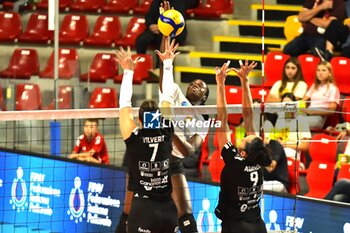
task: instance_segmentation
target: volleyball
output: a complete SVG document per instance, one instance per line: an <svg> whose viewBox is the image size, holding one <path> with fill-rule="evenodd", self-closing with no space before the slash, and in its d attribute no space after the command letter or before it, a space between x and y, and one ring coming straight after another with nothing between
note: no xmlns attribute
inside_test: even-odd
<svg viewBox="0 0 350 233"><path fill-rule="evenodd" d="M161 14L158 20L158 26L161 33L165 36L167 36L174 37L178 35L184 30L185 24L184 17L179 11L172 9L166 11Z"/></svg>

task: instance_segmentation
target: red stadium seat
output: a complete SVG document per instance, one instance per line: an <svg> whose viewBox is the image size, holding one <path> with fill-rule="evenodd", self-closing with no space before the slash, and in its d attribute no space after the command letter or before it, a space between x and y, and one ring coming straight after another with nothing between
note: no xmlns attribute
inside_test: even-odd
<svg viewBox="0 0 350 233"><path fill-rule="evenodd" d="M320 62L320 58L318 57L316 57L310 54L303 54L298 56L298 60L300 61L301 66L303 75L306 83L307 83L308 87L312 87L311 86L314 82L316 75L317 66Z"/></svg>
<svg viewBox="0 0 350 233"><path fill-rule="evenodd" d="M79 73L79 59L76 48L60 48L59 51L59 78L64 79L70 79L73 77L77 76ZM54 50L51 54L45 69L39 73L40 78L54 78Z"/></svg>
<svg viewBox="0 0 350 233"><path fill-rule="evenodd" d="M74 108L72 106L73 96L72 87L70 86L59 86L58 91L58 109L70 109ZM54 99L46 109L51 110L55 109L55 101Z"/></svg>
<svg viewBox="0 0 350 233"><path fill-rule="evenodd" d="M107 13L126 13L130 14L132 13L132 9L138 4L138 0L109 0L106 4L102 6L102 12Z"/></svg>
<svg viewBox="0 0 350 233"><path fill-rule="evenodd" d="M188 10L187 13L188 14L192 17L203 18L221 18L223 14L233 14L233 0L208 0L204 2L200 2L199 6L196 8Z"/></svg>
<svg viewBox="0 0 350 233"><path fill-rule="evenodd" d="M53 36L53 31L49 31L48 28L48 18L47 14L33 13L32 13L28 21L26 29L19 37L19 41L21 42L38 43L46 43L52 40Z"/></svg>
<svg viewBox="0 0 350 233"><path fill-rule="evenodd" d="M8 66L5 70L1 71L0 72L0 77L4 78L23 79L29 79L34 75L38 75L39 73L39 57L37 51L34 49L21 49L17 48L19 49L15 49L13 53Z"/></svg>
<svg viewBox="0 0 350 233"><path fill-rule="evenodd" d="M95 23L93 31L89 37L84 40L84 45L95 46L112 46L114 43L114 41L120 39L122 35L122 29L120 20L118 16L104 16L100 15L97 19L96 23Z"/></svg>
<svg viewBox="0 0 350 233"><path fill-rule="evenodd" d="M88 37L89 31L89 27L87 17L84 15L73 15L69 14L64 16L60 29L59 36L59 40L61 44L80 44L84 39Z"/></svg>
<svg viewBox="0 0 350 233"><path fill-rule="evenodd" d="M25 83L27 84L21 83L23 84L17 84L16 87L15 99L16 103L15 106L15 110L40 110L42 106L41 94L39 86L37 84L33 84Z"/></svg>
<svg viewBox="0 0 350 233"><path fill-rule="evenodd" d="M134 14L140 14L144 15L148 12L153 1L154 0L143 0L141 3L133 8L134 12Z"/></svg>
<svg viewBox="0 0 350 233"><path fill-rule="evenodd" d="M308 197L319 198L324 198L326 195L331 189L333 184L334 174L334 163L321 162L317 161L312 161L307 171L306 179L309 189L308 193L304 195Z"/></svg>
<svg viewBox="0 0 350 233"><path fill-rule="evenodd" d="M312 140L309 145L309 152L310 156L312 159L312 161L319 161L331 163L335 163L336 162L337 152L337 143L334 137L330 136L326 134L316 134L310 139Z"/></svg>
<svg viewBox="0 0 350 233"><path fill-rule="evenodd" d="M299 175L300 171L299 173L300 161L298 160L294 160L293 158L289 158L288 156L287 160L288 168L289 182L290 184L288 192L294 195L299 194L300 190Z"/></svg>
<svg viewBox="0 0 350 233"><path fill-rule="evenodd" d="M116 108L118 107L118 103L116 91L114 88L98 87L96 87L93 91L91 97L90 96L89 108Z"/></svg>
<svg viewBox="0 0 350 233"><path fill-rule="evenodd" d="M240 87L234 86L226 86L225 89L225 93L227 104L241 104L242 102L242 91ZM229 114L228 117L228 124L231 125L239 125L241 120L242 116L241 114Z"/></svg>
<svg viewBox="0 0 350 233"><path fill-rule="evenodd" d="M80 76L80 80L83 81L97 82L101 82L105 83L107 79L113 79L113 78L117 73L118 75L118 67L117 63L115 59L116 58L115 54L109 53L100 53L96 54L93 60L88 73L82 74Z"/></svg>
<svg viewBox="0 0 350 233"><path fill-rule="evenodd" d="M281 80L283 71L284 71L284 66L285 62L289 59L290 56L282 53L280 52L269 52L266 57L265 62L265 69L266 81L264 84L265 87L269 87L271 88L276 81ZM250 85L253 86L257 86L255 85Z"/></svg>
<svg viewBox="0 0 350 233"><path fill-rule="evenodd" d="M337 180L344 179L349 179L350 181L350 165L349 163L347 164L343 164L339 170L339 172L337 176Z"/></svg>
<svg viewBox="0 0 350 233"><path fill-rule="evenodd" d="M143 81L147 81L147 80L149 77L148 71L152 69L153 69L153 60L152 55L148 54L133 54L132 57L134 60L137 56L138 57L140 58L134 69L134 73L133 82L135 84L142 84ZM114 82L117 83L121 83L123 74L121 74L114 77Z"/></svg>
<svg viewBox="0 0 350 233"><path fill-rule="evenodd" d="M266 88L254 87L250 88L253 100L256 99L260 99L258 100L262 101L262 98L263 96L265 101L268 95L270 90Z"/></svg>
<svg viewBox="0 0 350 233"><path fill-rule="evenodd" d="M18 38L22 31L22 24L20 14L16 12L0 12L0 42L12 42L16 40Z"/></svg>
<svg viewBox="0 0 350 233"><path fill-rule="evenodd" d="M59 9L62 10L66 10L70 4L71 4L73 0L59 0ZM36 8L40 10L47 10L48 8L48 0L42 0L36 4Z"/></svg>
<svg viewBox="0 0 350 233"><path fill-rule="evenodd" d="M333 69L335 81L339 89L339 91L343 94L348 95L350 94L350 90L349 73L348 75L350 68L350 60L349 58L341 57L333 57L331 61L331 62Z"/></svg>
<svg viewBox="0 0 350 233"><path fill-rule="evenodd" d="M129 46L132 48L134 48L137 37L146 29L145 19L144 18L140 18L132 17L129 22L125 33L124 36L120 39L115 40L115 45L116 47L120 46L125 47Z"/></svg>
<svg viewBox="0 0 350 233"><path fill-rule="evenodd" d="M343 102L342 108L341 112L342 110L342 115L345 122L350 122L350 96L346 96Z"/></svg>
<svg viewBox="0 0 350 233"><path fill-rule="evenodd" d="M105 2L105 0L74 0L69 6L70 11L75 11L92 12L97 12L102 6Z"/></svg>

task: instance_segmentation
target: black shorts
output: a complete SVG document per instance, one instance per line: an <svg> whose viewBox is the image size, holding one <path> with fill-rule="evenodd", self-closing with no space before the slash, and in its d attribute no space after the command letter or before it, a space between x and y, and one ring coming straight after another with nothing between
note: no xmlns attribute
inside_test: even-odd
<svg viewBox="0 0 350 233"><path fill-rule="evenodd" d="M222 223L222 233L243 233L241 232L248 233L267 233L267 232L264 221L261 219L259 219L259 220L251 222L243 221L228 221L230 220L224 221Z"/></svg>
<svg viewBox="0 0 350 233"><path fill-rule="evenodd" d="M173 156L171 156L170 161L170 174L172 175L181 174L185 174L184 163L183 165L183 160L184 159Z"/></svg>
<svg viewBox="0 0 350 233"><path fill-rule="evenodd" d="M134 197L132 203L131 209L129 214L127 227L128 229L127 233L151 232L154 233L169 233L178 232L178 224L177 209L174 201L170 198L166 201L158 201L140 197Z"/></svg>

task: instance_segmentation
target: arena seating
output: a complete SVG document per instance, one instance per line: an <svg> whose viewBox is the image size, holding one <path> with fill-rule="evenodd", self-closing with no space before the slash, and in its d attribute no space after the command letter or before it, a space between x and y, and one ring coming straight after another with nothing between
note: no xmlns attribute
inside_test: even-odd
<svg viewBox="0 0 350 233"><path fill-rule="evenodd" d="M22 24L20 14L16 12L0 12L0 42L13 42L18 38L22 31Z"/></svg>
<svg viewBox="0 0 350 233"><path fill-rule="evenodd" d="M74 0L59 0L59 9L63 11L64 10L66 10L73 1ZM36 4L36 8L39 10L43 10L47 11L48 9L48 0L42 0Z"/></svg>
<svg viewBox="0 0 350 233"><path fill-rule="evenodd" d="M59 86L58 91L58 109L72 109L73 107L73 103L72 105L73 99L73 95L72 86L67 86ZM44 109L51 110L55 109L55 99L53 99L49 106L48 106Z"/></svg>
<svg viewBox="0 0 350 233"><path fill-rule="evenodd" d="M334 172L334 163L316 161L312 161L309 166L307 170L306 180L309 188L309 191L304 195L308 197L320 198L324 198L329 191L331 190L333 184Z"/></svg>
<svg viewBox="0 0 350 233"><path fill-rule="evenodd" d="M310 156L312 159L312 161L319 161L323 162L334 163L336 162L337 152L337 144L334 137L321 133L323 134L317 134L313 135L309 147L309 152Z"/></svg>
<svg viewBox="0 0 350 233"><path fill-rule="evenodd" d="M115 54L109 53L97 53L94 58L88 72L80 75L80 80L82 81L99 82L105 83L107 79L113 79L113 78L117 73L118 75L118 67L117 63L115 59L116 58Z"/></svg>
<svg viewBox="0 0 350 233"><path fill-rule="evenodd" d="M288 157L287 160L288 170L289 182L290 184L288 192L291 194L295 195L299 194L300 190L299 176L300 172L299 173L300 161L298 160L296 160L292 158Z"/></svg>
<svg viewBox="0 0 350 233"><path fill-rule="evenodd" d="M53 40L53 31L49 31L48 28L48 18L47 14L35 13L35 12L31 14L29 19L25 30L19 37L19 42L36 43L42 44L43 43L47 43Z"/></svg>
<svg viewBox="0 0 350 233"><path fill-rule="evenodd" d="M117 108L118 106L118 102L116 90L113 88L101 87L97 87L93 90L89 103L89 108Z"/></svg>
<svg viewBox="0 0 350 233"><path fill-rule="evenodd" d="M346 96L343 102L342 109L342 115L344 122L350 122L350 96Z"/></svg>
<svg viewBox="0 0 350 233"><path fill-rule="evenodd" d="M287 40L287 41L291 41L293 39L297 36L301 34L303 30L302 25L299 21L298 19L298 15L292 15L288 16L285 22L284 30L284 34Z"/></svg>
<svg viewBox="0 0 350 233"><path fill-rule="evenodd" d="M193 9L189 9L186 13L191 17L202 18L221 18L223 14L233 14L233 0L208 0L206 1L200 1L200 3L198 7Z"/></svg>
<svg viewBox="0 0 350 233"><path fill-rule="evenodd" d="M264 83L264 87L272 87L275 82L281 79L284 67L285 62L289 59L290 55L284 54L280 52L270 52L266 55L265 64L265 68L266 82ZM254 86L256 85L251 85Z"/></svg>
<svg viewBox="0 0 350 233"><path fill-rule="evenodd" d="M60 48L59 51L59 78L64 79L70 79L73 77L77 76L79 73L79 57L76 49L74 48ZM49 59L47 64L44 70L39 73L40 78L54 78L54 51L52 51L52 52Z"/></svg>
<svg viewBox="0 0 350 233"><path fill-rule="evenodd" d="M350 181L350 165L349 163L347 164L343 164L339 170L339 172L337 176L337 180L344 179L349 179Z"/></svg>
<svg viewBox="0 0 350 233"><path fill-rule="evenodd" d="M333 69L334 74L335 82L338 87L341 94L350 95L350 87L349 76L350 64L350 60L349 58L341 57L333 57L330 62L331 62Z"/></svg>
<svg viewBox="0 0 350 233"><path fill-rule="evenodd" d="M19 48L14 50L9 63L8 67L4 70L0 71L0 77L2 78L19 79L29 79L34 75L38 75L39 73L40 66L39 65L39 57L37 51L34 49L29 49Z"/></svg>
<svg viewBox="0 0 350 233"><path fill-rule="evenodd" d="M127 26L127 28L123 37L120 39L115 40L115 45L116 47L120 46L125 47L129 46L132 48L134 48L137 37L146 29L145 19L143 18L132 17L129 22Z"/></svg>
<svg viewBox="0 0 350 233"><path fill-rule="evenodd" d="M242 91L240 87L234 86L225 86L225 95L227 103L228 104L241 104L242 98ZM231 127L233 125L239 125L242 117L242 114L229 114L228 117L228 123L230 126Z"/></svg>
<svg viewBox="0 0 350 233"><path fill-rule="evenodd" d="M143 15L147 13L153 0L143 0L140 4L133 7L133 10L134 14L139 14Z"/></svg>
<svg viewBox="0 0 350 233"><path fill-rule="evenodd" d="M85 15L76 15L68 14L64 16L60 29L59 35L59 39L60 43L64 45L69 44L74 44L79 45L84 39L88 37L89 31L89 26L87 18Z"/></svg>
<svg viewBox="0 0 350 233"><path fill-rule="evenodd" d="M319 57L316 57L311 54L304 54L298 56L298 61L299 59L301 65L302 71L305 81L310 89L311 86L314 82L316 75L316 71L318 63L319 65L320 59Z"/></svg>
<svg viewBox="0 0 350 233"><path fill-rule="evenodd" d="M147 81L148 78L149 80L149 76L148 71L154 68L153 65L153 59L151 55L149 54L133 54L132 57L132 59L137 59L135 58L139 57L139 60L136 65L134 69L133 85L134 84L142 84L143 81ZM123 74L119 74L121 75L116 75L114 78L114 82L117 83L121 83Z"/></svg>
<svg viewBox="0 0 350 233"><path fill-rule="evenodd" d="M101 9L103 13L114 13L119 14L117 13L123 14L124 13L130 14L133 12L133 8L138 5L138 0L110 0L104 5L103 5Z"/></svg>
<svg viewBox="0 0 350 233"><path fill-rule="evenodd" d="M69 4L69 7L70 11L90 12L98 12L102 6L105 2L105 0L76 0Z"/></svg>
<svg viewBox="0 0 350 233"><path fill-rule="evenodd" d="M38 84L24 83L18 83L20 84L16 84L15 93L15 102L16 100L15 106L15 110L40 110L42 107L42 100L40 88Z"/></svg>
<svg viewBox="0 0 350 233"><path fill-rule="evenodd" d="M108 46L110 47L114 45L114 41L117 40L121 39L122 35L122 29L120 20L118 16L106 16L102 15L97 18L97 19L92 32L90 36L84 40L84 45L93 46Z"/></svg>

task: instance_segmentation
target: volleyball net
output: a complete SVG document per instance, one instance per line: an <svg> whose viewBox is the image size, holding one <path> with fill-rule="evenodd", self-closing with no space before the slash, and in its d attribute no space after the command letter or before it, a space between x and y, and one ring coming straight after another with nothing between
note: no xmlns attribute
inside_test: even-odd
<svg viewBox="0 0 350 233"><path fill-rule="evenodd" d="M31 232L39 229L43 232L114 232L124 205L125 185L125 171L122 166L125 152L125 145L121 137L119 127L119 109L83 109L79 110L15 111L1 112L0 127L2 134L0 141L0 191L1 194L0 227L2 232ZM223 162L218 152L217 137L216 106L174 107L174 119L186 119L184 123L174 122L180 127L201 133L208 132L195 165L199 172L195 178L188 177L193 211L200 232L221 232L221 221L213 214L218 201L219 179ZM326 204L314 202L286 192L265 191L261 203L262 214L269 232L297 232L325 227L333 209ZM105 139L111 165L100 165L68 159L79 136L83 134L84 119L99 119L99 131ZM256 128L265 129L265 137L286 142L289 135L294 134L298 143L302 142L301 133L302 127L292 127L285 125L278 128L274 126L268 129L260 121L261 105L254 106ZM296 120L300 115L299 103L290 103L266 104L265 112L274 113L284 120L291 119L290 113L293 113L294 124L301 124L303 120ZM244 135L244 127L230 124L231 140L238 145ZM295 177L296 183L289 183L300 191L299 170L297 162L288 168L290 177ZM227 109L229 114L229 121L236 117L241 119L242 105L229 105ZM197 122L192 119L196 115L207 115L202 122ZM341 218L334 220L336 225L343 226L346 221ZM322 206L328 208L327 213L317 210ZM135 119L138 115L138 108L133 108ZM294 152L293 160L300 160ZM325 218L325 224L321 223L316 223Z"/></svg>

